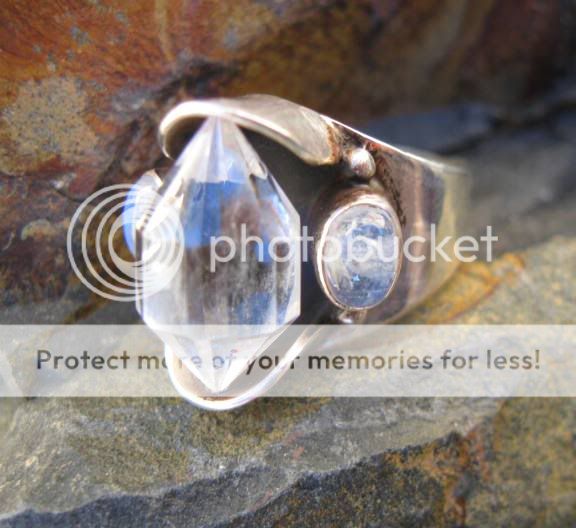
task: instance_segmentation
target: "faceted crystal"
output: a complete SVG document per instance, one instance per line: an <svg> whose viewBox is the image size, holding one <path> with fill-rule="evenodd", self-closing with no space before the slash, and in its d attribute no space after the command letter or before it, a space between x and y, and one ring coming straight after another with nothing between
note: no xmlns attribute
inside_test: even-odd
<svg viewBox="0 0 576 528"><path fill-rule="evenodd" d="M166 287L148 295L145 282L140 308L143 319L185 363L210 390L216 393L225 389L246 369L247 364L265 349L300 313L300 224L299 215L238 127L224 119L208 118L178 158L160 191L161 197L141 233L143 262L147 260L147 252L158 251L159 237L164 245L184 243L184 256ZM167 216L176 212L184 232L181 242L174 230L159 227Z"/></svg>
<svg viewBox="0 0 576 528"><path fill-rule="evenodd" d="M372 307L383 301L389 293L399 269L399 235L396 231L396 224L388 211L375 205L359 204L345 210L333 219L326 232L326 242L323 248L321 267L330 296L342 306L348 308L360 309Z"/></svg>

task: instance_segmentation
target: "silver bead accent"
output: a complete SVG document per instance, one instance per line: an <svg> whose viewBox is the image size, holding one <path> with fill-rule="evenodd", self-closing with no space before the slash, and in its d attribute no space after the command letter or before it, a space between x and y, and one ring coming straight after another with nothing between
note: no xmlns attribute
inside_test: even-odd
<svg viewBox="0 0 576 528"><path fill-rule="evenodd" d="M376 165L373 157L365 148L356 148L348 153L347 160L351 169L355 175L364 179L369 179L376 173Z"/></svg>

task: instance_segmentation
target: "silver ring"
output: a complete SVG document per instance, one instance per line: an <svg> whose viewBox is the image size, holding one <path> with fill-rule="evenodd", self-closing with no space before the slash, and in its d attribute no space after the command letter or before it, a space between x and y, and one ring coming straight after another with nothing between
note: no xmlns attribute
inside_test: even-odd
<svg viewBox="0 0 576 528"><path fill-rule="evenodd" d="M177 161L163 178L146 173L146 181L159 195L154 211L136 224L134 248L144 255L154 247L155 221L169 210L179 215L185 235L185 255L179 271L163 290L136 300L144 322L164 340L168 368L174 385L182 396L203 408L224 410L236 407L264 394L315 335L305 330L287 346L281 362L264 378L234 389L243 365L275 343L291 323L386 323L398 319L443 285L457 268L457 259L437 260L421 257L428 254L433 238L461 235L469 198L470 182L465 166L390 145L300 105L270 95L251 95L232 99L195 100L181 103L166 115L159 126L159 141L166 156ZM237 365L226 374L217 373L209 358L214 347L235 350ZM228 247L226 255L217 248L225 238L240 243L240 224L251 244L244 243L244 261ZM259 250L258 235L264 244L277 238L274 249L282 248L281 254ZM312 230L302 245L299 239L302 224ZM409 241L411 259L397 249L406 248ZM311 247L309 263L303 256Z"/></svg>

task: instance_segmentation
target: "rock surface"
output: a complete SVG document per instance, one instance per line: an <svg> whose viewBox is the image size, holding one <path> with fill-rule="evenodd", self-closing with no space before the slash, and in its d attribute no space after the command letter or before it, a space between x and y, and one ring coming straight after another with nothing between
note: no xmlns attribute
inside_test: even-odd
<svg viewBox="0 0 576 528"><path fill-rule="evenodd" d="M35 312L39 322L56 322L78 318L97 303L74 278L64 250L68 223L79 201L103 185L134 180L161 156L154 135L159 118L177 101L187 97L268 93L285 97L340 119L356 121L385 112L412 111L467 98L502 104L518 103L552 83L554 76L572 66L576 9L573 1L501 0L466 3L451 0L410 2L338 0L280 2L275 0L236 0L232 7L215 1L144 1L124 6L103 0L87 2L68 1L60 4L48 3L31 8L27 3L7 2L0 7L0 109L0 171L2 222L0 229L0 308L12 307L7 317L25 320L18 307L45 304Z"/></svg>
<svg viewBox="0 0 576 528"><path fill-rule="evenodd" d="M202 412L178 400L57 400L5 401L0 460L4 472L0 495L3 512L0 526L233 526L518 526L522 525L565 526L574 521L576 502L574 434L576 418L573 399L522 399L503 401L488 399L263 399L235 412L220 414ZM414 313L407 322L510 323L541 322L572 323L576 315L576 291L568 279L576 273L576 238L558 238L522 253L507 254L493 264L467 264L442 292Z"/></svg>
<svg viewBox="0 0 576 528"><path fill-rule="evenodd" d="M159 158L154 128L163 111L181 97L258 91L280 94L345 120L447 104L439 109L373 125L392 141L456 154L468 160L476 173L471 233L491 222L500 238L497 262L465 264L451 282L405 321L411 323L574 323L576 316L576 100L572 83L528 104L525 96L551 82L551 69L568 69L573 54L574 2L502 1L474 2L290 2L242 0L225 9L215 2L141 2L119 8L102 1L34 6L12 2L0 6L0 87L0 177L3 220L0 229L1 322L130 321L135 315L128 305L101 305L73 280L64 249L67 224L80 199L102 185L134 179ZM206 414L177 399L37 400L0 401L0 526L230 526L570 526L576 520L575 448L576 414L572 399L516 399L508 401L464 399L263 399L233 413ZM449 105L465 98L475 98L481 103Z"/></svg>
<svg viewBox="0 0 576 528"><path fill-rule="evenodd" d="M566 526L575 521L576 493L574 434L576 419L573 399L523 399L504 401L485 399L263 399L235 412L216 414L199 411L179 400L3 400L0 462L4 479L0 486L1 526L260 526L517 526L534 524L547 527ZM524 251L505 254L492 264L468 263L442 291L410 316L406 323L573 323L576 316L576 291L571 279L576 273L576 237L557 237Z"/></svg>
<svg viewBox="0 0 576 528"><path fill-rule="evenodd" d="M436 400L260 401L244 411L223 415L203 414L178 401L113 401L101 406L85 400L27 403L18 409L2 461L11 486L3 491L4 526L416 526L531 526L537 519L539 526L569 526L574 519L573 437L574 411L571 400L521 399L506 402L495 413L495 401Z"/></svg>

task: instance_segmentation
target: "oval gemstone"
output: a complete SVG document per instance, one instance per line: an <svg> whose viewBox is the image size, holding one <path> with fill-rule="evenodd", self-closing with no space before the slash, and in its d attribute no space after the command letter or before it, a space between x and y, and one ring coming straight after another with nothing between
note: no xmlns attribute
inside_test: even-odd
<svg viewBox="0 0 576 528"><path fill-rule="evenodd" d="M358 204L344 210L332 218L326 229L320 256L322 260L319 264L329 296L338 304L347 309L365 309L375 306L383 301L390 292L400 267L400 235L397 221L387 209L373 204Z"/></svg>

